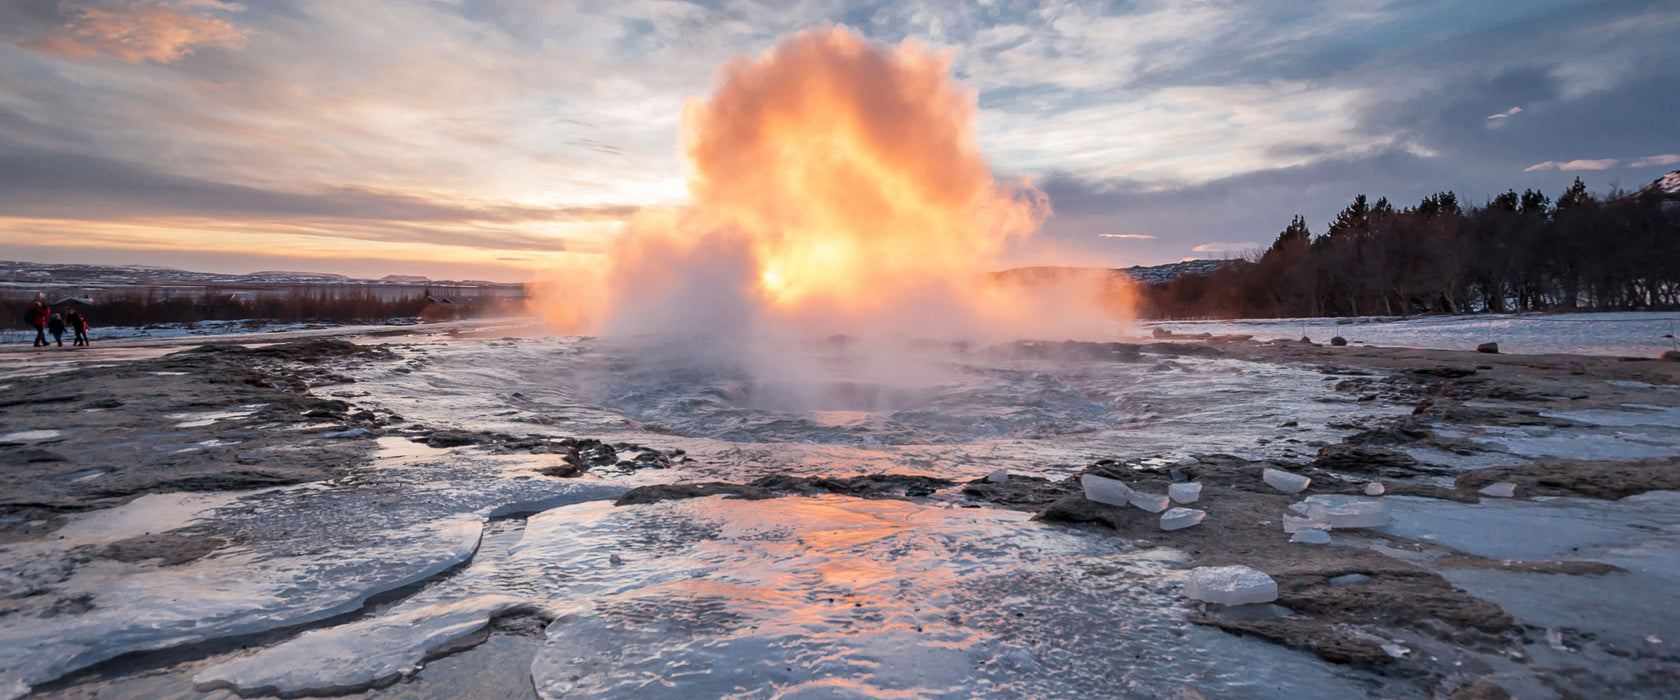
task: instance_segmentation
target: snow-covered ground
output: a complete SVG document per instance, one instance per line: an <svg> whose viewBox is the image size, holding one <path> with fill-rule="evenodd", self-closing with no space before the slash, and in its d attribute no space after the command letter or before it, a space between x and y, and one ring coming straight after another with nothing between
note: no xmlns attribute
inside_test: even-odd
<svg viewBox="0 0 1680 700"><path fill-rule="evenodd" d="M1250 334L1261 340L1311 338L1314 342L1325 343L1338 334L1353 344L1467 350L1487 341L1498 342L1501 352L1520 354L1548 354L1553 353L1653 357L1676 347L1668 335L1680 332L1680 312L1615 312L1609 313L1451 316L1402 319L1389 317L1282 319L1249 319L1214 321L1171 321L1142 323L1145 329L1160 327L1177 333Z"/></svg>

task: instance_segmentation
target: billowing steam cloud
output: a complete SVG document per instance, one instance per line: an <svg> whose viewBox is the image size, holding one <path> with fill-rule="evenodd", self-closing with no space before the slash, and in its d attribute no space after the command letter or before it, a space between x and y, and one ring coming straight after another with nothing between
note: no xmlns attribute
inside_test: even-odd
<svg viewBox="0 0 1680 700"><path fill-rule="evenodd" d="M1101 274L1085 279L1040 276L1027 287L994 275L1003 254L1035 231L1050 212L1047 199L1025 179L999 182L978 150L972 127L977 110L975 93L951 80L946 56L910 42L893 48L868 41L841 26L796 33L759 58L738 57L720 69L718 86L710 99L691 99L682 116L691 203L679 210L642 215L616 243L594 303L573 284L549 303L552 317L583 331L743 337L768 333L887 335L946 338L1112 337L1125 310L1124 291Z"/></svg>

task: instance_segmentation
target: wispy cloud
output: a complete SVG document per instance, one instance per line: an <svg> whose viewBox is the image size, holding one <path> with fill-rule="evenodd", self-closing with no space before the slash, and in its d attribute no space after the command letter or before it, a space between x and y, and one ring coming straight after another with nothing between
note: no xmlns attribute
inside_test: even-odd
<svg viewBox="0 0 1680 700"><path fill-rule="evenodd" d="M1626 167L1633 168L1680 164L1680 154L1663 154L1637 159L1585 159L1560 162L1554 161L1546 161L1526 167L1523 172L1556 171L1600 171Z"/></svg>
<svg viewBox="0 0 1680 700"><path fill-rule="evenodd" d="M146 61L169 63L203 48L240 49L245 43L250 31L207 13L211 11L238 11L241 6L210 0L113 0L93 3L65 3L60 10L69 14L69 20L52 32L19 40L19 46L41 53L81 58L104 57L131 63Z"/></svg>
<svg viewBox="0 0 1680 700"><path fill-rule="evenodd" d="M1663 166L1680 164L1680 154L1664 154L1635 160L1629 163L1629 167L1640 167Z"/></svg>
<svg viewBox="0 0 1680 700"><path fill-rule="evenodd" d="M1506 111L1490 115L1485 118L1488 127L1502 127L1509 118L1523 111L1520 106L1514 106Z"/></svg>
<svg viewBox="0 0 1680 700"><path fill-rule="evenodd" d="M1243 252L1260 248L1261 244L1253 242L1214 242L1195 246L1190 250L1197 253L1234 253Z"/></svg>
<svg viewBox="0 0 1680 700"><path fill-rule="evenodd" d="M1145 240L1152 240L1156 238L1154 235L1134 234L1125 234L1103 233L1099 233L1097 237L1120 239Z"/></svg>

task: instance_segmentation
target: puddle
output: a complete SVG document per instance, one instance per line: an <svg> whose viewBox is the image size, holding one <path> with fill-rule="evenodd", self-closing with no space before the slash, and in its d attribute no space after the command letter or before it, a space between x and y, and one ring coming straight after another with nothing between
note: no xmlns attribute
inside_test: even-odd
<svg viewBox="0 0 1680 700"><path fill-rule="evenodd" d="M57 430L39 429L0 434L0 444L9 443L13 444L43 442L61 438L70 432L65 430Z"/></svg>
<svg viewBox="0 0 1680 700"><path fill-rule="evenodd" d="M214 510L233 504L250 492L228 492L210 493L181 492L144 495L122 506L68 516L68 522L54 533L69 538L118 539L144 534L156 534L188 526ZM101 472L80 477L78 481L100 476Z"/></svg>
<svg viewBox="0 0 1680 700"><path fill-rule="evenodd" d="M221 421L247 417L266 407L268 404L249 404L216 411L202 412L186 412L167 415L170 420L178 421L174 426L178 428L203 427Z"/></svg>

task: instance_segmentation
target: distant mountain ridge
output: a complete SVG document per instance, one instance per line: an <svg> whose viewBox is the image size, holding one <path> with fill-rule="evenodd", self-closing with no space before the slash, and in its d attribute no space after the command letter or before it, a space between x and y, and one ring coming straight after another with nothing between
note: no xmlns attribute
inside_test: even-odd
<svg viewBox="0 0 1680 700"><path fill-rule="evenodd" d="M1038 266L1014 268L995 273L1000 279L1031 282L1052 279L1065 273L1101 270L1111 275L1124 276L1140 284L1160 284L1169 282L1186 275L1206 275L1226 267L1247 263L1238 259L1211 260L1207 259L1193 259L1173 263L1151 266L1134 266L1127 268L1096 268L1061 266Z"/></svg>
<svg viewBox="0 0 1680 700"><path fill-rule="evenodd" d="M281 285L285 284L370 285L415 285L428 284L443 287L522 287L521 283L510 283L473 280L432 280L424 276L392 274L379 279L357 279L342 274L292 271L262 271L245 274L232 274L197 272L154 266L118 265L55 264L18 261L0 261L0 283L85 286L134 285Z"/></svg>
<svg viewBox="0 0 1680 700"><path fill-rule="evenodd" d="M1674 170L1658 178L1649 185L1631 195L1632 198L1658 197L1666 201L1680 201L1680 170Z"/></svg>

